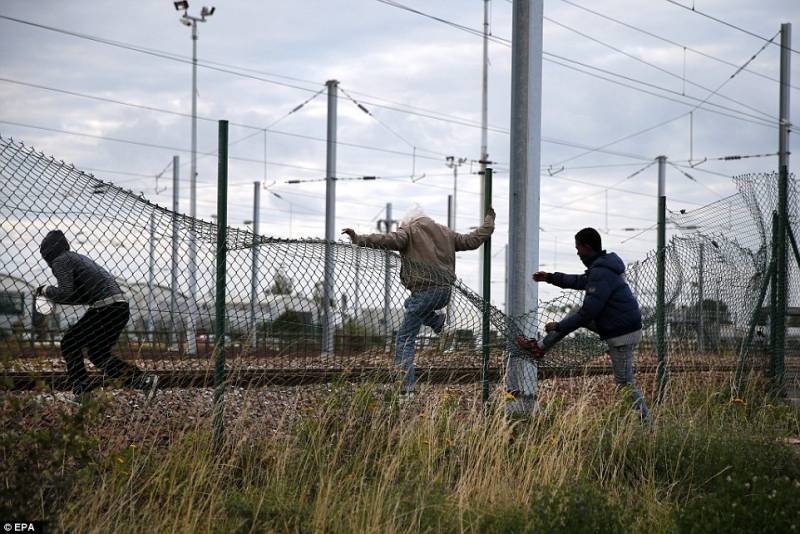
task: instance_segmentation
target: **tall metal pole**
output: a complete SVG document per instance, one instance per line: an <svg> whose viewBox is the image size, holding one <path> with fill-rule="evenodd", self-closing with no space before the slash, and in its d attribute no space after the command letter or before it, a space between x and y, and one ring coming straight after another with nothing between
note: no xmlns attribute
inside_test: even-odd
<svg viewBox="0 0 800 534"><path fill-rule="evenodd" d="M666 257L665 253L666 239L666 199L665 186L666 156L658 156L658 189L657 228L657 266L656 311L656 342L657 364L657 403L663 399L666 377L665 312L665 265Z"/></svg>
<svg viewBox="0 0 800 534"><path fill-rule="evenodd" d="M191 131L191 153L190 176L190 216L192 220L190 228L189 245L189 292L190 300L195 301L196 297L197 282L196 265L197 248L195 227L197 220L196 189L197 167L197 56L197 42L198 38L197 27L197 20L192 19L192 108Z"/></svg>
<svg viewBox="0 0 800 534"><path fill-rule="evenodd" d="M481 122L481 135L480 166L481 176L485 176L486 168L488 157L488 46L489 24L489 0L484 0L483 44L482 79ZM486 201L485 180L481 180L480 203L481 207L485 206ZM484 257L479 257L479 279L483 279L483 271L485 267ZM482 224L485 215L485 211L479 214L479 224ZM483 294L483 288L481 288L481 296L485 298Z"/></svg>
<svg viewBox="0 0 800 534"><path fill-rule="evenodd" d="M170 331L167 342L171 344L173 333L176 333L176 323L175 319L178 289L178 277L179 233L178 224L179 202L179 156L174 156L172 165L173 173L172 221L171 266L170 297Z"/></svg>
<svg viewBox="0 0 800 534"><path fill-rule="evenodd" d="M788 257L787 242L788 218L788 174L789 158L790 94L789 88L791 72L791 23L785 23L781 25L780 84L780 93L779 112L780 116L779 135L779 155L778 230L779 234L777 256L777 311L775 325L777 329L775 362L773 378L775 387L778 391L784 386L784 367L788 279Z"/></svg>
<svg viewBox="0 0 800 534"><path fill-rule="evenodd" d="M228 120L219 120L218 161L217 236L216 263L216 329L215 348L216 354L214 374L213 423L214 442L217 447L222 446L224 425L223 419L224 411L225 351L226 287L227 220L228 150Z"/></svg>
<svg viewBox="0 0 800 534"><path fill-rule="evenodd" d="M457 193L458 171L458 164L453 166L454 177L453 186L452 213L453 223L452 230L456 232L457 216Z"/></svg>
<svg viewBox="0 0 800 534"><path fill-rule="evenodd" d="M490 310L491 288L491 238L485 241L483 245L482 258L485 266L482 273L483 318L482 331L483 364L482 367L482 399L485 404L489 399L489 381L488 377L489 369L490 347ZM483 177L483 190L485 193L483 205L483 210L485 214L491 206L492 200L492 168L486 168Z"/></svg>
<svg viewBox="0 0 800 534"><path fill-rule="evenodd" d="M361 253L360 251L360 247L356 246L355 249L355 269L354 288L355 296L353 306L353 318L358 320L360 305L360 257Z"/></svg>
<svg viewBox="0 0 800 534"><path fill-rule="evenodd" d="M333 314L334 290L334 252L336 208L335 204L336 194L336 162L338 81L329 79L326 83L328 91L327 128L326 188L325 237L326 241L323 289L323 305L324 315L322 349L323 355L333 355L335 348L335 323Z"/></svg>
<svg viewBox="0 0 800 534"><path fill-rule="evenodd" d="M453 217L453 195L448 195L447 200L447 224L450 229L455 231Z"/></svg>
<svg viewBox="0 0 800 534"><path fill-rule="evenodd" d="M542 71L543 0L514 0L512 20L512 72L509 207L509 250L506 268L508 275L506 307L510 320L522 323L521 318L527 313L535 313L538 306L538 289L530 275L539 268L540 174ZM507 404L506 412L527 411L533 410L538 383L538 368L529 359L517 357L514 347L508 347L512 350L508 365L506 389L515 396L515 401ZM522 329L531 328L534 321L518 325ZM520 332L529 337L535 336L537 332Z"/></svg>
<svg viewBox="0 0 800 534"><path fill-rule="evenodd" d="M451 156L446 156L446 164L448 167L453 169L453 184L452 207L452 223L449 227L454 231L456 231L457 219L457 195L458 173L458 167L466 162L467 158L462 158Z"/></svg>
<svg viewBox="0 0 800 534"><path fill-rule="evenodd" d="M154 340L154 332L155 332L153 316L153 292L155 283L154 279L155 239L155 213L151 213L149 224L149 263L148 277L147 312L147 326L145 329L145 337L152 343Z"/></svg>
<svg viewBox="0 0 800 534"><path fill-rule="evenodd" d="M384 285L384 308L383 312L384 332L386 339L387 352L391 345L390 340L391 336L390 317L391 284L390 261L390 255L385 252ZM387 234L391 232L393 220L392 219L392 203L386 203L386 217L384 230Z"/></svg>
<svg viewBox="0 0 800 534"><path fill-rule="evenodd" d="M702 242L699 247L698 287L698 331L698 349L701 354L705 351L705 332L704 283L704 245Z"/></svg>
<svg viewBox="0 0 800 534"><path fill-rule="evenodd" d="M254 181L254 188L253 219L253 236L252 259L251 284L251 291L250 300L251 308L250 312L251 316L251 348L254 352L257 348L257 315L260 310L258 291L258 271L259 267L258 256L258 247L260 227L260 182Z"/></svg>

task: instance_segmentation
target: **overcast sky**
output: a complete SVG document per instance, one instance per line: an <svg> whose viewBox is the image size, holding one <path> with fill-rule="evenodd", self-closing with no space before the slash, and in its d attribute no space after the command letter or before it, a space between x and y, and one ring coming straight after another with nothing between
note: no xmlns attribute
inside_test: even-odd
<svg viewBox="0 0 800 534"><path fill-rule="evenodd" d="M324 237L324 181L288 185L285 181L323 179L325 165L326 97L322 93L296 113L286 115L332 79L373 114L368 116L342 94L338 102L338 140L338 155L338 177L379 175L379 181L338 181L336 227L371 233L387 202L392 202L397 219L415 201L436 220L446 224L447 196L453 189L453 171L444 164L446 154L469 160L459 170L457 200L458 230L465 232L480 222L477 165L479 157L482 50L481 38L443 23L372 0L267 2L228 0L198 30L198 152L214 153L218 118L231 121L231 142L229 223L240 226L252 216L253 181L265 181L282 199L262 190L261 233L283 237ZM540 261L544 270L581 271L571 236L584 225L600 228L606 247L633 263L655 247L656 233L625 230L649 228L656 220L656 166L625 180L661 153L679 164L731 155L774 154L777 150L779 47L768 45L740 74L730 76L764 45L764 41L663 0L546 0L544 34ZM78 96L65 91L185 114L191 113L191 29L181 25L171 0L144 0L133 2L3 0L0 20L0 132L167 206L172 202L169 171L155 188L155 175L168 166L174 153L181 157L181 211L188 213L190 118ZM489 153L496 166L494 203L499 222L493 243L494 303L503 304L503 248L507 240L511 49L502 42L511 38L511 2L491 0L491 33L500 41L489 44ZM693 209L735 192L730 176L777 169L777 156L729 161L707 161L690 172L696 183L668 166L667 187L669 209ZM770 39L784 22L800 23L800 3L794 0L683 0L683 4ZM482 0L437 1L403 0L404 5L476 30L483 26ZM216 208L216 158L207 156L198 161L198 216L209 221ZM477 287L477 252L459 254L458 273L469 285ZM800 54L792 54L791 118L800 113ZM150 54L104 44L88 36L148 49ZM693 113L691 136L689 111L727 80L723 88ZM264 162L264 128L278 121L266 138L266 178ZM78 37L25 23L32 23L83 35ZM101 138L111 138L163 146L149 147ZM615 144L609 143L649 128L653 129ZM800 49L800 30L795 28L794 49ZM587 151L578 147L605 148L571 159ZM197 14L202 4L192 3L189 14Z"/></svg>

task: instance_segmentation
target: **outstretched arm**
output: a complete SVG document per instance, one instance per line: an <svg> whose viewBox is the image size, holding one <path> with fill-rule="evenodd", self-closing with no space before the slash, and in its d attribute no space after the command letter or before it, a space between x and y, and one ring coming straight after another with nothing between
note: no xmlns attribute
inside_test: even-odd
<svg viewBox="0 0 800 534"><path fill-rule="evenodd" d="M474 250L480 247L480 245L490 238L494 230L495 216L495 212L491 207L487 212L482 225L478 228L468 234L463 234L455 233L455 251Z"/></svg>
<svg viewBox="0 0 800 534"><path fill-rule="evenodd" d="M408 234L405 229L399 228L397 231L386 234L377 234L359 235L353 230L349 228L345 228L341 233L348 235L353 243L361 246L381 248L400 251L404 249L408 242Z"/></svg>
<svg viewBox="0 0 800 534"><path fill-rule="evenodd" d="M549 273L546 280L549 283L558 287L568 289L584 290L587 286L587 274L574 275L557 272L553 273Z"/></svg>
<svg viewBox="0 0 800 534"><path fill-rule="evenodd" d="M562 333L567 334L579 328L588 324L598 316L602 312L606 305L611 293L610 285L599 276L592 276L590 275L586 281L585 286L585 294L582 306L575 314L566 317L557 323L556 330ZM585 274L583 278L587 278Z"/></svg>

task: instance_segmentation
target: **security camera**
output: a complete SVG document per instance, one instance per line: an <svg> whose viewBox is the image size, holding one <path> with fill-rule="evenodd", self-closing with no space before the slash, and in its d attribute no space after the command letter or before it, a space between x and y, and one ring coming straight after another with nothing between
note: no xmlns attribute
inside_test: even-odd
<svg viewBox="0 0 800 534"><path fill-rule="evenodd" d="M186 26L191 26L192 24L192 23L189 19L184 16L180 20L180 22Z"/></svg>
<svg viewBox="0 0 800 534"><path fill-rule="evenodd" d="M204 6L201 10L201 16L204 17L213 15L215 11L215 7L208 7Z"/></svg>
<svg viewBox="0 0 800 534"><path fill-rule="evenodd" d="M189 6L189 4L187 0L179 0L173 2L176 10L180 11L181 10L188 10Z"/></svg>

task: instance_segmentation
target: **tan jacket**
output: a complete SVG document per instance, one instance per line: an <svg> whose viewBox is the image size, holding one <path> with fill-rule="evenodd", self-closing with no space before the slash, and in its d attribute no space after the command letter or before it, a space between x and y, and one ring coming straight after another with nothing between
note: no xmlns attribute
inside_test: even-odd
<svg viewBox="0 0 800 534"><path fill-rule="evenodd" d="M399 251L402 259L400 277L404 286L411 290L437 286L449 286L455 279L455 252L476 249L491 236L494 230L494 217L487 215L482 225L468 234L460 234L423 216L389 234L375 234L356 236L355 243L361 246L377 247Z"/></svg>

